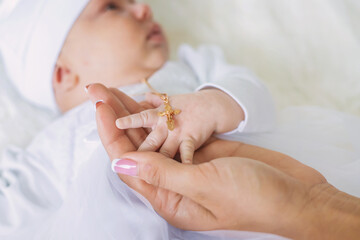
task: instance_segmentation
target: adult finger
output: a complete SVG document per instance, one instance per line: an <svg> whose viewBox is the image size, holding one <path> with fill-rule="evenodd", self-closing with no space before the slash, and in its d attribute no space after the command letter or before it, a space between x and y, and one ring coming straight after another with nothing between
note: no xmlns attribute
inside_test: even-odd
<svg viewBox="0 0 360 240"><path fill-rule="evenodd" d="M119 129L140 128L151 128L155 127L158 122L159 117L158 115L158 111L155 109L150 109L141 112L117 119L116 121L116 125Z"/></svg>
<svg viewBox="0 0 360 240"><path fill-rule="evenodd" d="M123 130L116 128L115 123L116 115L113 109L107 104L101 101L96 103L96 115L98 130L102 143L110 158L111 159L115 159L127 152L136 150L136 148L128 137ZM135 178L128 176L119 174L119 177L129 186L137 191L142 192L149 194L155 191L153 186L151 186L140 179Z"/></svg>
<svg viewBox="0 0 360 240"><path fill-rule="evenodd" d="M115 88L109 88L109 89L123 104L130 114L133 114L138 113L147 109L149 109L148 108L144 106L148 106L149 105L144 105L137 102L129 96L119 90Z"/></svg>
<svg viewBox="0 0 360 240"><path fill-rule="evenodd" d="M188 138L181 142L179 149L182 162L183 163L187 164L191 164L193 161L194 154L195 150L195 144L193 139L192 138Z"/></svg>
<svg viewBox="0 0 360 240"><path fill-rule="evenodd" d="M140 178L154 186L157 187L163 188L190 198L195 201L200 200L209 185L207 178L203 176L199 170L199 165L192 165L179 163L159 153L153 152L130 152L123 155L121 159L115 160L112 165L113 169L114 170L119 173L128 174ZM128 171L131 167L132 171Z"/></svg>
<svg viewBox="0 0 360 240"><path fill-rule="evenodd" d="M132 188L146 198L153 207L155 211L172 225L185 230L212 230L219 226L215 220L215 216L209 209L205 207L207 199L204 193L204 181L207 187L209 182L196 177L197 169L186 174L187 169L181 169L183 164L179 164L180 168L172 167L171 163L175 161L171 159L164 159L165 157L158 153L159 158L152 156L147 152L144 156L159 168L155 169L149 170L145 162L146 158L140 158L144 161L137 166L142 165L139 170L139 175L134 161L128 158L113 160L112 168L120 174L129 174L143 180L144 185L139 188ZM199 199L199 202L181 193L189 192L190 196ZM158 175L162 180L156 180ZM171 182L177 183L177 185L172 185ZM193 177L195 177L190 179L187 175ZM201 193L197 193L199 188ZM166 171L168 176L164 175ZM160 165L155 161L159 161ZM195 188L187 188L190 186ZM171 190L166 188L167 187L171 188ZM193 181L196 185L194 186Z"/></svg>
<svg viewBox="0 0 360 240"><path fill-rule="evenodd" d="M156 107L149 103L145 101L139 102L139 104L145 109L151 109L156 108Z"/></svg>
<svg viewBox="0 0 360 240"><path fill-rule="evenodd" d="M117 129L114 123L114 119L116 118L116 115L112 108L107 104L101 101L96 103L96 114L98 130L102 142L110 157L111 158L116 158L116 156L120 156L126 152L136 150L135 146L134 146L130 140L126 135L123 130Z"/></svg>
<svg viewBox="0 0 360 240"><path fill-rule="evenodd" d="M115 121L118 117L115 112L110 105L103 102L104 101L98 101L96 109L96 114L98 129L99 134L103 144L110 158L111 159L115 159L127 152L136 150L137 146L134 145L126 132L117 128L115 124ZM136 178L122 174L118 174L120 179L126 183L130 187L141 194L143 194L146 198L155 202L156 198L156 195L159 190L158 188L153 186L138 178ZM103 94L107 94L106 90L99 94L96 90L102 87L100 86L95 86L92 90L94 94L93 95L89 94L94 98L91 100L95 101L99 98L102 98Z"/></svg>
<svg viewBox="0 0 360 240"><path fill-rule="evenodd" d="M129 115L129 112L124 105L110 90L110 89L101 84L97 83L88 86L87 91L88 89L88 95L91 101L94 102L101 100L109 105L114 111L115 112L116 116L120 117Z"/></svg>
<svg viewBox="0 0 360 240"><path fill-rule="evenodd" d="M125 98L123 95L123 99L122 97L123 102L108 89L104 85L100 84L92 84L87 88L88 92L89 98L94 102L101 100L106 103L110 105L110 106L114 111L117 117L117 118L127 116L130 114L129 112L123 103L129 105L128 101L134 101L129 97ZM136 147L140 146L147 136L147 133L142 129L131 129L126 131L126 133L130 139ZM130 104L134 104L133 102Z"/></svg>

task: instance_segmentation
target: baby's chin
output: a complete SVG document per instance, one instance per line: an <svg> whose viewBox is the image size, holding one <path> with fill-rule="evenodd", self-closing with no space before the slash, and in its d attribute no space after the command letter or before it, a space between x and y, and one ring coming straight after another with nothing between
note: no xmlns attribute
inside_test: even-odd
<svg viewBox="0 0 360 240"><path fill-rule="evenodd" d="M169 52L167 46L165 48L163 45L163 47L156 52L157 53L152 54L147 64L147 68L150 69L154 69L154 73L155 72L164 66L164 65L169 59Z"/></svg>

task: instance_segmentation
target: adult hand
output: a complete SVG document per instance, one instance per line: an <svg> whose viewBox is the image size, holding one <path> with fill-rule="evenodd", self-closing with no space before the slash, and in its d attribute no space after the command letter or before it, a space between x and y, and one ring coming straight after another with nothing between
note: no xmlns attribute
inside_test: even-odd
<svg viewBox="0 0 360 240"><path fill-rule="evenodd" d="M223 205L230 205L225 201L216 201L211 205L218 206L219 213L198 202L194 199L185 194L174 189L169 190L163 185L157 186L164 180L157 180L134 178L122 174L118 174L120 178L131 187L146 197L153 206L156 211L173 225L183 229L194 230L229 229L233 229L241 226L230 225L229 221L233 220L237 217L222 209ZM140 111L141 107L125 95L114 89L108 89L99 84L95 84L88 87L88 92L91 99L97 106L97 114L98 130L103 143L111 159L119 158L128 152L136 150L138 145L136 141L131 141L131 138L137 139L136 135L143 134L138 132L127 132L117 129L115 125L115 120L119 117L128 115L129 111L134 112ZM230 172L223 174L224 176L214 173L216 164L213 163L240 162L233 159L222 159L219 157L230 156L239 156L254 157L264 161L269 160L264 156L271 156L275 152L265 151L262 149L238 143L222 141L213 141L201 149L194 157L194 162L202 162L202 164L190 166L200 170L193 171L196 176L201 177L200 173L209 174L202 177L207 177L205 184L208 187L196 185L197 181L193 182L194 178L186 177L180 181L181 172L187 176L187 171L180 171L172 176L179 176L178 185L185 189L192 185L205 191L213 186L213 179L219 183L218 187L224 190L221 195L215 190L215 195L225 199L228 195L230 198L237 199L228 194L228 188L224 187L222 183L226 185L226 181L232 181L227 177L231 177ZM160 155L150 153L143 153L141 158L136 158L138 153L134 153L134 159L139 161L139 169L141 169L141 162L137 159L144 159L144 164L147 156L151 159L156 155L155 160L150 161L154 164L167 163L181 168L186 166L179 165L173 160L167 159ZM286 165L287 160L291 160L283 157L278 161L274 161L270 163L286 169L291 169L292 173L296 175L296 170ZM157 175L153 174L153 178L166 179L169 175L163 175L158 171ZM260 163L243 158L242 163L247 162L255 165ZM251 223L249 216L243 213L244 221ZM250 211L248 212L261 219L262 215ZM225 164L223 169L227 171L227 165L231 169L231 164ZM209 163L205 163L214 158L220 158ZM247 203L243 203L246 209L250 209ZM250 226L243 226L244 229L251 230ZM248 177L251 172L244 171ZM251 181L251 178L246 178L245 182ZM228 216L233 216L233 219L228 219ZM257 208L264 207L260 204ZM243 194L247 198L248 194ZM217 214L225 213L221 216ZM189 192L193 192L192 188ZM234 192L233 188L230 192ZM158 165L159 169L162 167Z"/></svg>
<svg viewBox="0 0 360 240"><path fill-rule="evenodd" d="M190 230L208 230L223 229L265 232L284 236L293 239L360 239L360 199L341 192L329 184L316 171L309 169L308 174L313 173L311 181L305 181L301 179L304 175L295 176L293 171L281 171L260 161L245 158L235 157L220 158L204 163L196 165L181 164L158 153L133 152L124 154L117 164L119 174L124 172L120 165L125 161L127 165L135 166L136 170L131 174L157 187L153 192L139 190L150 202L156 211L172 224L180 228Z"/></svg>
<svg viewBox="0 0 360 240"><path fill-rule="evenodd" d="M310 185L260 161L244 158L234 157L220 158L204 163L196 165L185 165L174 161L158 153L142 152L133 152L123 154L121 159L116 163L118 173L128 173L121 164L136 166L136 170L132 175L144 180L154 186L151 192L140 190L143 195L150 201L156 211L172 224L180 228L190 230L205 230L224 229L257 231L280 234L289 237L289 224L298 223L298 218L302 216L302 211L307 204Z"/></svg>
<svg viewBox="0 0 360 240"><path fill-rule="evenodd" d="M158 153L127 152L136 149L129 139L128 134L115 128L115 120L119 117L112 108L119 104L108 104L106 100L104 104L100 104L97 111L97 117L100 136L111 159L122 158L128 164L133 162L133 172L124 171L131 175L137 175L135 178L119 174L125 183L146 197L157 212L173 225L182 229L195 230L231 229L253 231L269 232L293 238L314 238L315 234L330 234L326 236L336 237L337 230L347 222L351 231L344 232L348 238L360 235L354 235L358 218L349 218L349 212L353 213L359 210L359 200L340 192L327 183L323 176L314 170L284 155L271 151L244 144L217 140L209 143L195 154L194 161L202 164L192 165L183 165ZM104 88L104 96L101 98L91 97L94 102L100 99L106 99L110 91ZM123 161L119 161L117 167L119 172L125 172L120 169ZM331 222L333 227L328 228L329 224L323 224L325 220ZM92 89L95 93L102 86L98 86ZM339 210L351 210L341 215ZM332 210L338 205L337 211L325 214ZM123 103L129 100L123 97ZM208 162L213 157L219 158ZM225 155L238 157L229 158ZM339 221L343 224L333 224ZM322 231L325 226L327 231ZM321 216L320 220L315 218Z"/></svg>

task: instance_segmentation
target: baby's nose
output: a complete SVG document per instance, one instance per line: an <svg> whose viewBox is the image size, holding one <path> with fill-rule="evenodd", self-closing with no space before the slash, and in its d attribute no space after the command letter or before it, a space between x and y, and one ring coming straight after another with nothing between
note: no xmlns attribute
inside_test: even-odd
<svg viewBox="0 0 360 240"><path fill-rule="evenodd" d="M152 11L149 5L142 3L138 3L133 6L133 11L134 15L137 19L144 20L151 19L153 15L152 16Z"/></svg>

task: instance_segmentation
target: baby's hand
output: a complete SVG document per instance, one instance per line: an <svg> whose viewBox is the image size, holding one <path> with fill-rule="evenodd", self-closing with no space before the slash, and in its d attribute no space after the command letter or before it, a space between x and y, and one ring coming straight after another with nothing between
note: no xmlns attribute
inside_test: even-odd
<svg viewBox="0 0 360 240"><path fill-rule="evenodd" d="M146 100L157 108L148 110L122 118L116 119L116 126L120 129L138 128L142 127L147 128L152 128L151 132L138 150L141 151L156 151L156 150L168 157L173 158L179 150L181 158L183 163L192 163L193 155L196 150L214 133L223 133L235 129L244 118L244 114L241 108L232 98L222 91L215 89L208 89L194 93L182 95L177 95L169 97L171 109L178 113L173 116L173 122L169 121L166 116L158 116L170 109L164 109L164 101L158 96L154 94L147 94ZM174 129L169 131L173 124Z"/></svg>

